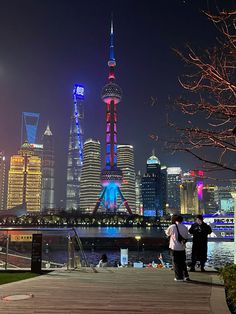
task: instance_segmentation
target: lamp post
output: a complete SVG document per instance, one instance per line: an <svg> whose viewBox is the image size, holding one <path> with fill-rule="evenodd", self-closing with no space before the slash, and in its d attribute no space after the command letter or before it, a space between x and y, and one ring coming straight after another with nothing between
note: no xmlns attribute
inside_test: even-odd
<svg viewBox="0 0 236 314"><path fill-rule="evenodd" d="M236 264L236 190L235 192L231 192L231 194L234 200L234 264Z"/></svg>
<svg viewBox="0 0 236 314"><path fill-rule="evenodd" d="M139 241L141 240L141 236L137 236L139 235L135 236L135 238L137 242L138 258L138 262L139 260Z"/></svg>

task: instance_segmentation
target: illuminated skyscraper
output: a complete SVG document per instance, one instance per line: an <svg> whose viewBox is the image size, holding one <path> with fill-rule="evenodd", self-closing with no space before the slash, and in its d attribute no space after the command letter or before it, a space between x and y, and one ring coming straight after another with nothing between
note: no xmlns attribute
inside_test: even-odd
<svg viewBox="0 0 236 314"><path fill-rule="evenodd" d="M41 166L41 158L34 155L33 146L26 142L25 141L17 155L12 155L10 163L10 168L8 178L7 208L9 209L21 205L26 207L27 211L32 212L40 211L41 207L41 183L42 179Z"/></svg>
<svg viewBox="0 0 236 314"><path fill-rule="evenodd" d="M146 173L142 178L142 194L143 206L144 216L162 216L165 214L166 204L166 167L161 165L159 159L156 157L154 151L147 161L147 169Z"/></svg>
<svg viewBox="0 0 236 314"><path fill-rule="evenodd" d="M43 143L42 164L42 193L41 206L42 210L47 209L51 209L55 208L54 191L54 184L55 180L54 175L54 163L55 165L54 156L54 148L53 135L50 129L49 125L48 125L44 133L43 138Z"/></svg>
<svg viewBox="0 0 236 314"><path fill-rule="evenodd" d="M182 179L182 183L180 186L181 211L181 214L190 214L194 215L202 213L201 208L202 195L203 187L203 183L201 178L202 176L202 171L199 171L195 173L194 171L190 171L188 172L183 174Z"/></svg>
<svg viewBox="0 0 236 314"><path fill-rule="evenodd" d="M212 214L216 213L219 209L219 207L215 199L216 192L218 192L218 188L214 185L210 184L208 184L204 186L203 191L203 201L202 199L203 205L203 213L208 214Z"/></svg>
<svg viewBox="0 0 236 314"><path fill-rule="evenodd" d="M39 113L27 112L22 112L22 116L21 135L21 145L26 141L31 144L37 143L36 142L37 131L39 119L40 114Z"/></svg>
<svg viewBox="0 0 236 314"><path fill-rule="evenodd" d="M122 192L125 198L129 200L129 205L133 213L135 213L136 209L135 199L135 177L134 156L134 150L132 145L118 145L117 148L117 165L122 172L123 176L121 187ZM125 209L124 207L123 205L123 209Z"/></svg>
<svg viewBox="0 0 236 314"><path fill-rule="evenodd" d="M160 213L162 216L166 214L167 196L167 167L165 165L161 165L161 208L162 208Z"/></svg>
<svg viewBox="0 0 236 314"><path fill-rule="evenodd" d="M234 210L234 199L231 193L233 191L231 186L217 186L219 187L215 188L214 195L214 199L217 205L217 209L224 213L233 212Z"/></svg>
<svg viewBox="0 0 236 314"><path fill-rule="evenodd" d="M78 209L80 204L80 185L81 173L83 162L83 131L84 109L83 105L84 95L84 87L80 85L75 84L73 91L73 107L71 119L68 154L67 171L67 175L66 198L66 210L74 209Z"/></svg>
<svg viewBox="0 0 236 314"><path fill-rule="evenodd" d="M103 189L98 201L97 202L94 211L95 214L100 206L108 213L113 213L117 211L120 207L124 205L128 212L132 215L132 212L129 206L128 202L123 195L120 188L123 179L122 172L117 166L117 104L121 101L122 95L122 91L120 87L115 82L115 74L114 72L116 64L114 53L113 32L113 21L111 21L110 42L110 54L108 64L109 69L108 82L103 88L101 97L103 101L106 105L106 164L105 168L101 171L101 178ZM121 201L118 201L118 196L120 197Z"/></svg>
<svg viewBox="0 0 236 314"><path fill-rule="evenodd" d="M180 189L182 173L182 169L179 167L168 167L167 170L167 200L169 209L175 213L180 213Z"/></svg>
<svg viewBox="0 0 236 314"><path fill-rule="evenodd" d="M135 186L136 202L136 214L143 215L143 209L142 192L142 176L140 171L136 174L135 181Z"/></svg>
<svg viewBox="0 0 236 314"><path fill-rule="evenodd" d="M0 152L0 210L4 210L5 208L5 200L6 196L5 189L6 184L5 180L6 162L5 157L3 153L4 152Z"/></svg>
<svg viewBox="0 0 236 314"><path fill-rule="evenodd" d="M83 153L83 164L81 176L80 189L80 210L84 212L88 212L92 213L94 209L94 205L96 202L100 193L101 189L100 175L101 171L101 150L100 141L89 139L84 142Z"/></svg>

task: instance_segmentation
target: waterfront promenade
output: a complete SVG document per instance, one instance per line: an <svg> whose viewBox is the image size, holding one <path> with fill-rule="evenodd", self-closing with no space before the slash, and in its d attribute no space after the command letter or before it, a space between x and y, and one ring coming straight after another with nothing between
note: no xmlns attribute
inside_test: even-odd
<svg viewBox="0 0 236 314"><path fill-rule="evenodd" d="M75 271L69 271L61 269L42 276L18 282L2 285L0 287L0 314L77 314L84 313L93 314L116 313L139 314L137 313L149 314L200 314L229 314L225 300L224 288L216 273L212 272L203 273L199 272L191 273L192 282L174 282L174 276L173 271L166 269L160 269L146 268L142 269L126 268L109 268L99 269L95 272L89 268L85 268ZM19 294L23 295L32 294L33 297L25 300L11 301L4 301L5 296L14 296Z"/></svg>

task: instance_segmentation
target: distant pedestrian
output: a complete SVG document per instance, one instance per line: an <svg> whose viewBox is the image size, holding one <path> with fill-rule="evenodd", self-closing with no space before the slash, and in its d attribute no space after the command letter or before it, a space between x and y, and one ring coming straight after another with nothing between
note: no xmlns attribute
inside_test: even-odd
<svg viewBox="0 0 236 314"><path fill-rule="evenodd" d="M189 232L189 233L193 235L192 244L192 258L190 271L195 271L195 266L197 261L200 261L201 271L204 272L205 270L204 266L207 259L207 248L208 236L212 231L211 227L204 222L203 220L203 216L201 215L197 215L196 218L196 222L190 227Z"/></svg>
<svg viewBox="0 0 236 314"><path fill-rule="evenodd" d="M108 265L108 259L106 254L103 254L101 257L101 258L97 266L98 267L107 267Z"/></svg>
<svg viewBox="0 0 236 314"><path fill-rule="evenodd" d="M114 267L122 267L120 262L119 261L115 261L114 263Z"/></svg>
<svg viewBox="0 0 236 314"><path fill-rule="evenodd" d="M172 223L167 229L165 232L166 234L169 238L170 239L169 244L170 252L172 259L173 268L175 273L175 281L186 281L190 280L189 277L187 269L186 261L185 244L187 240L188 236L188 230L186 226L182 224L183 218L184 217L180 216L176 215L172 216Z"/></svg>

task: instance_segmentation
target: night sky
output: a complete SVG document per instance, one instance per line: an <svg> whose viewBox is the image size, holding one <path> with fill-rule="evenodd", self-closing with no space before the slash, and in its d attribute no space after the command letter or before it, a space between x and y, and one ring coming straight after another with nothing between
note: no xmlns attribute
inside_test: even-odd
<svg viewBox="0 0 236 314"><path fill-rule="evenodd" d="M216 30L201 11L215 6L215 1L205 0L165 0L161 1L153 0L144 1L122 0L117 1L95 0L78 1L72 0L0 0L0 149L9 157L17 152L20 145L21 111L40 112L40 122L38 134L39 141L48 121L54 135L56 158L56 202L65 197L65 180L70 118L72 107L72 91L74 82L85 85L85 119L84 123L85 139L90 137L99 139L104 150L105 142L105 105L100 98L101 90L107 81L108 69L107 65L109 49L110 15L113 11L114 19L116 70L116 81L123 89L123 99L118 108L118 143L134 144L136 170L145 171L145 163L154 148L162 164L169 166L181 166L186 170L198 167L198 161L193 161L189 155L181 154L173 155L164 149L164 140L172 135L166 124L167 114L181 122L182 117L170 110L170 99L174 99L183 92L178 82L178 77L185 73L185 67L172 50L172 48L183 49L187 42L196 48L203 48L214 45L216 41ZM153 141L149 136L154 133L158 135L158 141ZM229 1L217 1L222 6L233 2Z"/></svg>

